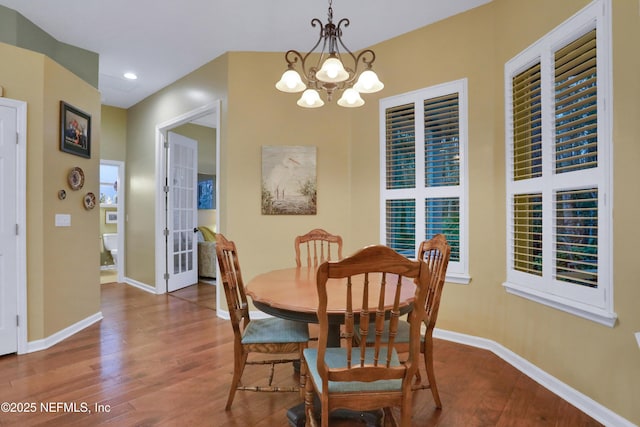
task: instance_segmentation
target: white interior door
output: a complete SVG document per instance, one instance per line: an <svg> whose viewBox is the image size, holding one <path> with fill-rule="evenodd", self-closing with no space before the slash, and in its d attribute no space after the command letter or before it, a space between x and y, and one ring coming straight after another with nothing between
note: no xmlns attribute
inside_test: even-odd
<svg viewBox="0 0 640 427"><path fill-rule="evenodd" d="M0 104L0 175L1 179L0 192L0 355L17 352L18 337L17 332L17 288L18 284L17 273L17 214L16 209L17 203L17 163L16 159L17 117L17 110Z"/></svg>
<svg viewBox="0 0 640 427"><path fill-rule="evenodd" d="M167 228L167 288L169 292L197 283L197 243L196 236L194 231L197 225L197 170L198 164L197 141L172 132L168 132L168 139Z"/></svg>

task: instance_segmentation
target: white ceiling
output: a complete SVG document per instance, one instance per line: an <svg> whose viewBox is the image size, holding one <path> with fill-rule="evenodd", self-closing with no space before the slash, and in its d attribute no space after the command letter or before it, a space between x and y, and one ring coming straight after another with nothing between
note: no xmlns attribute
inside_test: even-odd
<svg viewBox="0 0 640 427"><path fill-rule="evenodd" d="M99 54L99 86L104 104L123 108L127 108L228 51L261 51L284 52L290 48L307 52L317 40L320 29L310 27L312 18L318 18L324 23L327 19L328 2L320 0L55 0L0 0L0 4L17 11L59 41L95 52ZM492 0L334 0L334 23L345 17L350 19L350 26L344 30L343 40L352 51L364 48L486 3ZM132 82L121 77L127 71L137 72L139 79ZM280 77L274 75L274 83Z"/></svg>

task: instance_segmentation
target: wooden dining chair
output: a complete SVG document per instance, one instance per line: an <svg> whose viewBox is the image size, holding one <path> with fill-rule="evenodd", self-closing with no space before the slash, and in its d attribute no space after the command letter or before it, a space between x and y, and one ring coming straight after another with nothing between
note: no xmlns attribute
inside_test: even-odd
<svg viewBox="0 0 640 427"><path fill-rule="evenodd" d="M425 332L420 341L420 351L423 355L427 379L423 384L419 371L417 372L416 379L413 389L431 389L432 394L437 408L443 408L438 392L433 364L433 333L438 313L441 296L444 285L451 249L444 235L438 234L432 238L421 243L418 252L418 259L424 261L430 269L430 276L429 289L425 303L425 316L423 320ZM394 346L399 353L409 352L410 334L410 323L402 321L398 326L397 334L394 339ZM370 333L367 337L367 345L373 345L376 337ZM389 340L389 333L386 328L381 339ZM355 342L360 342L361 338L356 332Z"/></svg>
<svg viewBox="0 0 640 427"><path fill-rule="evenodd" d="M314 391L318 396L321 408L321 427L328 427L330 411L340 408L361 411L385 408L385 418L389 417L396 422L389 407L400 407L400 426L407 427L411 425L412 395L412 380L418 368L420 333L421 321L426 315L424 310L429 281L429 270L424 262L409 260L386 246L378 245L367 247L340 261L322 263L317 271L317 288L319 303L317 314L321 331L317 348L308 348L303 351L307 374L305 388L305 410L307 425L317 425L314 416ZM369 329L375 336L380 336L385 328L385 316L391 316L388 328L390 338L388 343L378 338L370 348L363 341L356 347L349 338L342 347L327 347L327 332L329 327L328 304L330 300L333 312L338 305L344 307L344 328L348 338L358 326L361 336L366 336ZM392 342L399 323L401 289L409 285L414 296L415 308L409 313L410 335L410 353L405 363L401 363ZM337 288L333 279L344 279L344 285ZM330 295L327 289L327 283L332 283ZM362 295L362 300L352 295Z"/></svg>
<svg viewBox="0 0 640 427"><path fill-rule="evenodd" d="M296 257L296 266L302 267L301 252L306 252L306 256L307 266L317 266L325 261L334 260L332 256L332 246L334 254L338 253L336 259L342 259L342 248L343 244L341 236L331 234L322 229L314 229L309 232L301 236L297 236L294 241Z"/></svg>
<svg viewBox="0 0 640 427"><path fill-rule="evenodd" d="M271 318L254 320L250 319L250 314L235 243L226 239L224 235L217 233L216 238L216 252L234 335L234 373L225 409L229 410L233 402L236 390L250 391L285 392L294 392L299 391L302 395L303 387L279 387L273 385L274 368L275 364L295 362L301 361L303 349L307 347L309 337L308 328L305 323L276 318ZM241 378L246 365L267 365L271 365L267 385L245 387L241 383ZM296 353L295 357L254 359L248 361L249 353L258 353L271 355L290 354ZM300 374L300 382L304 384L305 371L301 365Z"/></svg>

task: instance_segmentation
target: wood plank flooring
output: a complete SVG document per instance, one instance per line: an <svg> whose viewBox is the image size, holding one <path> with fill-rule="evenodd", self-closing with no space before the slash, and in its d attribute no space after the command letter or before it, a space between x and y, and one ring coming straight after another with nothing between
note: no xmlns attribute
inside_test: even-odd
<svg viewBox="0 0 640 427"><path fill-rule="evenodd" d="M215 311L196 302L169 295L153 295L123 284L111 283L102 286L102 310L104 319L47 350L19 356L11 355L0 357L0 402L13 402L13 409L21 409L22 413L0 412L0 426L164 426L271 427L287 425L286 410L300 402L298 393L260 393L238 392L231 411L225 411L224 407L232 374L232 332L229 322L216 317ZM443 404L443 410L435 410L429 390L418 391L414 403L413 426L594 426L601 425L489 352L436 339L435 348L435 368ZM294 385L297 379L290 365L276 370L276 382ZM243 378L248 385L260 379L266 368L248 366ZM333 423L335 427L347 426L347 423Z"/></svg>

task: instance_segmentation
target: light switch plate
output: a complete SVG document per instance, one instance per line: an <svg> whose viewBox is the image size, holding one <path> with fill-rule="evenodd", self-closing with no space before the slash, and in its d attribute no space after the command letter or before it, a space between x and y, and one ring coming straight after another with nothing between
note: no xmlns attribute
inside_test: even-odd
<svg viewBox="0 0 640 427"><path fill-rule="evenodd" d="M640 332L636 332L635 335L639 348L640 346Z"/></svg>
<svg viewBox="0 0 640 427"><path fill-rule="evenodd" d="M58 227L70 227L71 225L71 215L69 214L56 214L55 217L55 226Z"/></svg>

